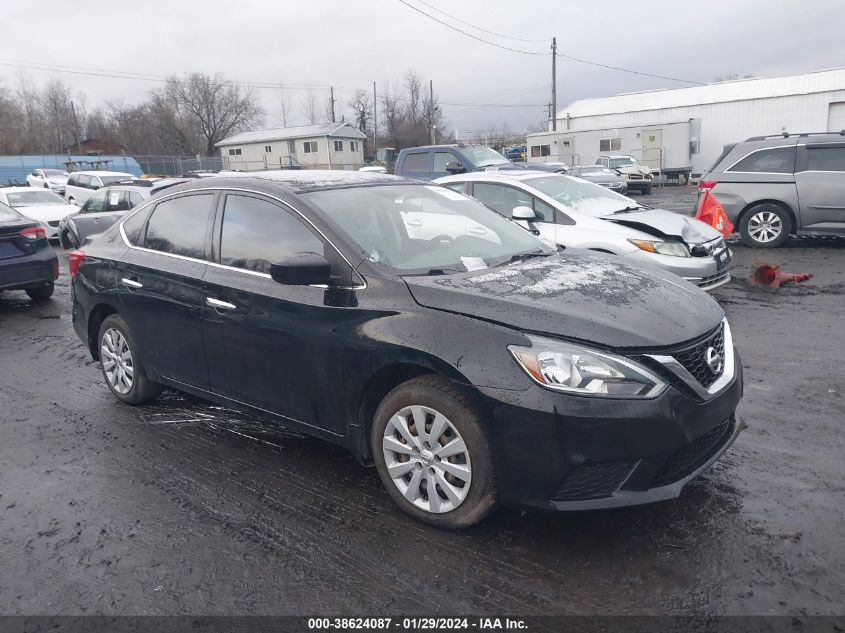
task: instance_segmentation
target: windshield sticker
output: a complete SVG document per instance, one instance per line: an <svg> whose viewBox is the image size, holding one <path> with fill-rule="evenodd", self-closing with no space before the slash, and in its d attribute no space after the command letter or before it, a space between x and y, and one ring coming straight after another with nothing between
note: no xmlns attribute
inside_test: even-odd
<svg viewBox="0 0 845 633"><path fill-rule="evenodd" d="M462 264L466 267L467 271L473 271L487 269L488 267L487 263L483 259L479 257L464 257L460 257Z"/></svg>
<svg viewBox="0 0 845 633"><path fill-rule="evenodd" d="M455 191L446 187L426 186L426 188L437 193L446 198L450 200L457 201L463 201L467 199L465 195Z"/></svg>

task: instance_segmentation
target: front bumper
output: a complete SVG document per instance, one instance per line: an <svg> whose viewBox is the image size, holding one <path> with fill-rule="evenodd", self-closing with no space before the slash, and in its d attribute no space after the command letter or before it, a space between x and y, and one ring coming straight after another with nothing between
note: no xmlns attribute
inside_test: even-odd
<svg viewBox="0 0 845 633"><path fill-rule="evenodd" d="M647 400L624 400L581 397L554 392L536 385L522 392L480 388L490 412L490 431L497 458L497 473L502 503L511 507L545 510L586 510L643 504L678 497L687 483L716 461L730 446L745 426L734 412L742 394L742 370L737 356L734 377L719 393L704 401L674 380L660 396Z"/></svg>
<svg viewBox="0 0 845 633"><path fill-rule="evenodd" d="M640 249L625 254L630 258L657 266L681 277L705 291L709 291L728 283L731 279L730 273L733 266L732 253L729 248L725 252L725 256L721 259L715 255L696 257L677 257L648 252Z"/></svg>

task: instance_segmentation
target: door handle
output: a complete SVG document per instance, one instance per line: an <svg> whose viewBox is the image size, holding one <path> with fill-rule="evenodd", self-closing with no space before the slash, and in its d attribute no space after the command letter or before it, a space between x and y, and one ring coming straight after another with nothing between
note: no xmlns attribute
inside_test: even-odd
<svg viewBox="0 0 845 633"><path fill-rule="evenodd" d="M237 309L236 305L231 303L216 299L211 297L206 297L206 303L207 305L216 309L231 310Z"/></svg>
<svg viewBox="0 0 845 633"><path fill-rule="evenodd" d="M472 227L468 229L468 233L470 233L476 235L485 235L487 234L487 230L485 228L481 227Z"/></svg>
<svg viewBox="0 0 845 633"><path fill-rule="evenodd" d="M410 219L405 221L407 226L416 227L422 227L423 225L422 221L417 219Z"/></svg>
<svg viewBox="0 0 845 633"><path fill-rule="evenodd" d="M143 288L143 284L137 281L131 279L125 278L121 278L121 282L126 286L131 289L138 289Z"/></svg>

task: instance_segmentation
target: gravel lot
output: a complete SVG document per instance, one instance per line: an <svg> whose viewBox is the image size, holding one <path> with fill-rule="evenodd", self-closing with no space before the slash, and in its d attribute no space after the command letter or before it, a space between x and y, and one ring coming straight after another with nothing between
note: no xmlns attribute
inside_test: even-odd
<svg viewBox="0 0 845 633"><path fill-rule="evenodd" d="M103 385L100 372L71 330L68 275L61 276L54 301L34 307L21 291L0 294L0 552L0 614L503 614L842 614L845 583L845 382L842 359L845 354L845 239L796 239L766 257L780 261L786 271L815 273L810 281L776 291L746 288L742 280L760 253L735 244L736 280L715 294L731 320L745 370L746 393L739 412L750 426L726 456L676 500L648 507L571 515L528 515L502 510L480 526L462 533L444 533L410 521L389 501L374 470L364 469L342 451L315 440L283 435L244 415L172 394L142 409L119 405ZM691 213L696 190L687 187L658 190L644 202Z"/></svg>

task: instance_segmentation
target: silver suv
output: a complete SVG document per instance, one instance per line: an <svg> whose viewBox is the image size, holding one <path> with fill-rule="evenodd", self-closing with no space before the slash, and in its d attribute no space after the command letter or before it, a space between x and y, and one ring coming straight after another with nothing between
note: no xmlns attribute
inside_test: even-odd
<svg viewBox="0 0 845 633"><path fill-rule="evenodd" d="M701 175L699 191L709 190L722 206L747 245L762 248L780 246L790 234L809 235L845 235L845 131L838 133L786 134L764 137L753 137L743 142L727 145L711 169Z"/></svg>

